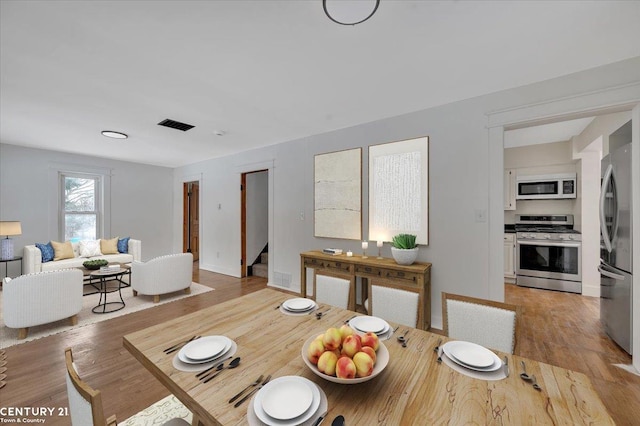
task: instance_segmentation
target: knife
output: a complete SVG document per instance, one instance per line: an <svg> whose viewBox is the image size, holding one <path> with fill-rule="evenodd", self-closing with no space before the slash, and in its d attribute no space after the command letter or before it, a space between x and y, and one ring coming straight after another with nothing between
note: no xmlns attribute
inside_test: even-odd
<svg viewBox="0 0 640 426"><path fill-rule="evenodd" d="M508 362L508 358L506 355L504 358L504 366L506 377L509 377L510 374Z"/></svg>

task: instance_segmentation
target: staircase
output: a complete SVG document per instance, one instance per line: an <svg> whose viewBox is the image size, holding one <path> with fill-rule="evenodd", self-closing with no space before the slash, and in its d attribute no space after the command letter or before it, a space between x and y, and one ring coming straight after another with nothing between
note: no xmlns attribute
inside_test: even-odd
<svg viewBox="0 0 640 426"><path fill-rule="evenodd" d="M261 277L268 278L268 252L264 252L260 254L260 255L257 261L252 266L252 271L251 275Z"/></svg>

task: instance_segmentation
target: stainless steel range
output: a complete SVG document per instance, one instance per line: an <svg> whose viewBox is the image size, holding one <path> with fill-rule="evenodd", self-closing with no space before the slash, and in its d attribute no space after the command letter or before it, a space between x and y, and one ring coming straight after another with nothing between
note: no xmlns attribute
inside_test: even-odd
<svg viewBox="0 0 640 426"><path fill-rule="evenodd" d="M516 285L577 293L582 293L581 254L581 233L573 229L573 215L516 215L515 229L516 233Z"/></svg>

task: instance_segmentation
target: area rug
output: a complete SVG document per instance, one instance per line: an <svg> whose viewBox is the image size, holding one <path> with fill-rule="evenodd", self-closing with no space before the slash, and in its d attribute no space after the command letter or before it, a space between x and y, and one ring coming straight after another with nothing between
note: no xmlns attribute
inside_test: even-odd
<svg viewBox="0 0 640 426"><path fill-rule="evenodd" d="M78 324L74 326L70 325L70 321L67 319L44 325L30 327L27 338L22 340L17 340L18 330L6 327L2 316L4 312L0 311L0 349L27 342L44 337L113 318L167 303L208 292L215 289L196 283L192 283L190 295L183 292L183 291L162 295L159 303L153 303L153 296L143 296L133 297L133 290L129 287L122 289L122 296L125 303L125 308L115 312L104 314L96 314L91 311L99 302L100 294L95 294L83 296L83 307L78 316ZM108 294L108 301L117 300L117 293ZM2 304L3 291L0 291L0 307Z"/></svg>
<svg viewBox="0 0 640 426"><path fill-rule="evenodd" d="M122 422L117 422L121 426L152 426L161 425L175 418L180 418L185 420L188 424L192 424L192 414L173 394L166 397Z"/></svg>

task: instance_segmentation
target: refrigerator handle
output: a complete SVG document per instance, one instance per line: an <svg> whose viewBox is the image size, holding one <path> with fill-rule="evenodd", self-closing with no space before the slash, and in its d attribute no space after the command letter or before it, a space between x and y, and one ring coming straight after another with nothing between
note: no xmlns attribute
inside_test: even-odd
<svg viewBox="0 0 640 426"><path fill-rule="evenodd" d="M602 268L602 265L599 265L597 268L600 273L601 274L607 277L618 280L624 280L625 278L623 275L617 274L606 270Z"/></svg>
<svg viewBox="0 0 640 426"><path fill-rule="evenodd" d="M602 183L599 206L600 210L600 225L604 243L606 248L609 253L612 251L612 245L609 233L608 232L606 222L605 211L606 191L609 184L609 180L611 179L613 167L609 164L605 173Z"/></svg>

